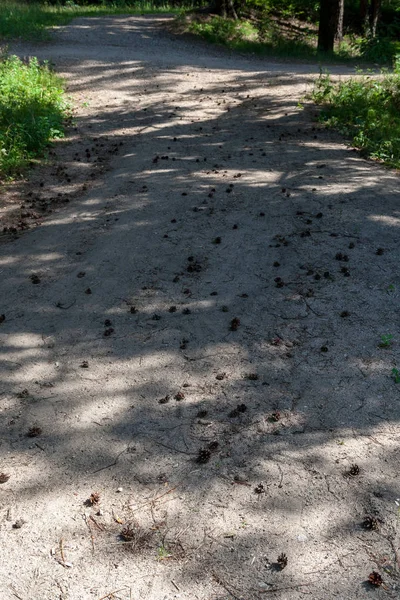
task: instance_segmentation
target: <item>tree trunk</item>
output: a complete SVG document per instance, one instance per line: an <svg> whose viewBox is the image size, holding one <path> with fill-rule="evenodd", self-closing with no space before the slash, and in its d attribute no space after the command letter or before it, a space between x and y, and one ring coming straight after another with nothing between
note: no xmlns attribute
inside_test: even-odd
<svg viewBox="0 0 400 600"><path fill-rule="evenodd" d="M238 17L232 0L212 0L211 4L203 11L208 12L214 14L219 15L225 18L227 17L230 18L237 19Z"/></svg>
<svg viewBox="0 0 400 600"><path fill-rule="evenodd" d="M338 19L337 27L336 31L336 35L335 37L339 44L342 42L343 38L343 34L344 12L344 0L339 0Z"/></svg>
<svg viewBox="0 0 400 600"><path fill-rule="evenodd" d="M334 48L334 42L337 35L340 11L342 0L321 0L320 7L319 32L318 33L318 50L325 52L332 52Z"/></svg>
<svg viewBox="0 0 400 600"><path fill-rule="evenodd" d="M369 11L369 4L368 0L360 0L360 15L361 31L363 35L367 35L369 27L368 23Z"/></svg>
<svg viewBox="0 0 400 600"><path fill-rule="evenodd" d="M376 34L378 21L380 14L381 0L371 0L370 11L370 28L371 36L376 38Z"/></svg>

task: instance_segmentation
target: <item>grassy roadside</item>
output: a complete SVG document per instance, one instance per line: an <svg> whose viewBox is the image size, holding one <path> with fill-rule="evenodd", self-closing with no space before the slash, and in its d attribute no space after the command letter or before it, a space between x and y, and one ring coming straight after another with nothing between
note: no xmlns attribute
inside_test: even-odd
<svg viewBox="0 0 400 600"><path fill-rule="evenodd" d="M384 72L379 80L366 75L334 84L328 74L322 74L317 82L311 95L311 99L322 107L320 118L328 126L336 129L352 140L353 145L360 150L363 156L373 158L392 168L400 169L400 64L392 73Z"/></svg>
<svg viewBox="0 0 400 600"><path fill-rule="evenodd" d="M256 20L241 19L237 20L226 19L218 16L181 16L179 20L179 27L182 32L186 31L199 36L212 43L221 44L233 50L252 53L263 56L272 56L284 58L308 60L317 60L324 63L331 62L347 62L392 64L396 53L400 51L400 43L390 40L382 39L368 40L348 35L332 54L320 53L317 49L317 27L311 24L294 20L281 21L270 16Z"/></svg>
<svg viewBox="0 0 400 600"><path fill-rule="evenodd" d="M34 158L42 156L50 140L62 137L67 108L61 79L49 69L47 65L40 65L37 59L33 58L27 63L14 56L2 56L0 63L0 176L2 180L18 177Z"/></svg>
<svg viewBox="0 0 400 600"><path fill-rule="evenodd" d="M92 17L123 14L176 13L183 11L168 5L168 1L164 4L154 3L144 0L117 4L108 6L102 5L94 5L80 6L71 2L65 6L53 6L42 3L31 3L27 4L13 0L1 0L0 7L0 40L21 39L35 41L45 41L51 38L49 28L66 24L74 18L81 17ZM191 7L190 1L186 6Z"/></svg>

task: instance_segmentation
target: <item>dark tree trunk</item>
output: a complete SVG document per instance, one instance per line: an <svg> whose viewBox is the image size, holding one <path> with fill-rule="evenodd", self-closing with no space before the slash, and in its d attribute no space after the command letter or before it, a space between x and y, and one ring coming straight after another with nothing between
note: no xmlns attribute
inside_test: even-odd
<svg viewBox="0 0 400 600"><path fill-rule="evenodd" d="M377 26L380 13L381 4L381 0L371 0L370 11L370 30L372 37L376 37Z"/></svg>
<svg viewBox="0 0 400 600"><path fill-rule="evenodd" d="M340 11L342 0L321 0L320 7L319 32L318 33L318 50L325 52L333 52L335 39L337 36Z"/></svg>
<svg viewBox="0 0 400 600"><path fill-rule="evenodd" d="M219 15L225 18L227 17L235 19L239 18L238 17L232 0L212 0L212 1L205 11L214 14Z"/></svg>
<svg viewBox="0 0 400 600"><path fill-rule="evenodd" d="M365 36L368 32L369 3L368 0L360 0L360 15L361 31Z"/></svg>

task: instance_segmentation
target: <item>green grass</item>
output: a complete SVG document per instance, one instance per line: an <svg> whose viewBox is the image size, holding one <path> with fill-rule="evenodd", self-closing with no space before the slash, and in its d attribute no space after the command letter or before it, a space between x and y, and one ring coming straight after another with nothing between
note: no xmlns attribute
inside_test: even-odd
<svg viewBox="0 0 400 600"><path fill-rule="evenodd" d="M234 50L242 52L248 52L265 55L287 56L306 59L315 57L317 53L315 45L315 36L307 32L290 36L286 35L271 21L267 20L257 26L252 22L245 20L232 20L214 16L208 19L191 21L187 27L188 31L202 37L210 42L222 44Z"/></svg>
<svg viewBox="0 0 400 600"><path fill-rule="evenodd" d="M240 52L249 52L261 55L325 62L352 62L357 61L358 64L372 63L387 64L391 65L397 53L400 53L400 43L386 38L367 39L348 35L340 45L336 47L334 53L320 53L317 48L317 29L310 24L298 22L297 26L292 27L289 20L285 27L271 17L267 15L256 20L250 21L242 19L237 20L227 19L217 16L205 18L196 18L187 22L185 26L187 31L200 36L212 43L218 43Z"/></svg>
<svg viewBox="0 0 400 600"><path fill-rule="evenodd" d="M67 108L61 79L51 71L47 65L40 65L36 58L30 59L29 63L25 63L15 56L3 56L0 61L0 178L5 179L19 176L34 158L42 156L51 139L63 137L63 126Z"/></svg>
<svg viewBox="0 0 400 600"><path fill-rule="evenodd" d="M69 23L73 18L80 17L126 14L165 13L165 12L174 13L182 12L182 8L171 7L167 2L163 3L143 0L122 2L117 0L109 5L95 5L79 6L71 1L64 6L57 5L53 6L38 2L26 4L21 1L7 0L0 0L0 40L14 39L18 38L27 40L44 41L50 39L49 28ZM193 7L188 0L187 7Z"/></svg>
<svg viewBox="0 0 400 600"><path fill-rule="evenodd" d="M390 167L400 168L400 65L395 67L394 72L383 72L380 78L365 75L335 84L331 80L329 74L321 74L311 95L312 99L323 108L320 118L329 126L337 129L352 140L353 145L361 150L363 156L370 157L379 161Z"/></svg>

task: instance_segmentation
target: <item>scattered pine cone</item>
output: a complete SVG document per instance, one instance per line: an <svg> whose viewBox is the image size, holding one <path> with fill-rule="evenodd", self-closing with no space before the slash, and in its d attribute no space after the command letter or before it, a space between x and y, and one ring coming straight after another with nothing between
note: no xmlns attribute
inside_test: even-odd
<svg viewBox="0 0 400 600"><path fill-rule="evenodd" d="M282 553L278 556L277 561L277 562L281 570L283 570L287 565L288 561L287 557L285 553Z"/></svg>
<svg viewBox="0 0 400 600"><path fill-rule="evenodd" d="M236 331L238 328L240 324L240 319L236 317L232 319L230 325L230 330L232 331Z"/></svg>
<svg viewBox="0 0 400 600"><path fill-rule="evenodd" d="M369 530L378 530L380 525L381 520L374 516L368 515L364 517L362 524L362 528Z"/></svg>
<svg viewBox="0 0 400 600"><path fill-rule="evenodd" d="M88 504L89 504L92 506L97 505L100 501L100 494L97 492L92 492L88 500Z"/></svg>
<svg viewBox="0 0 400 600"><path fill-rule="evenodd" d="M263 484L261 483L254 488L254 492L257 494L260 494L265 493L265 488Z"/></svg>
<svg viewBox="0 0 400 600"><path fill-rule="evenodd" d="M369 574L368 579L369 583L374 586L378 587L382 585L383 583L382 577L381 576L378 572L374 571Z"/></svg>
<svg viewBox="0 0 400 600"><path fill-rule="evenodd" d="M208 444L208 449L211 451L215 451L219 446L219 442L217 441L213 441Z"/></svg>
<svg viewBox="0 0 400 600"><path fill-rule="evenodd" d="M167 394L166 396L158 400L159 404L165 404L169 402L170 398L169 394L168 396Z"/></svg>
<svg viewBox="0 0 400 600"><path fill-rule="evenodd" d="M175 400L180 401L184 399L185 397L184 393L180 391L174 396Z"/></svg>
<svg viewBox="0 0 400 600"><path fill-rule="evenodd" d="M257 373L249 373L245 375L245 379L253 381L255 381L259 379L259 377Z"/></svg>
<svg viewBox="0 0 400 600"><path fill-rule="evenodd" d="M199 410L197 414L198 419L199 418L203 418L207 416L208 412L207 410Z"/></svg>
<svg viewBox="0 0 400 600"><path fill-rule="evenodd" d="M0 484L6 483L9 480L10 476L10 475L3 472L1 472L0 475Z"/></svg>
<svg viewBox="0 0 400 600"><path fill-rule="evenodd" d="M206 448L203 448L199 450L196 462L200 464L204 464L208 462L210 460L211 456L211 452L210 450Z"/></svg>
<svg viewBox="0 0 400 600"><path fill-rule="evenodd" d="M274 422L278 422L280 420L281 416L280 412L278 411L276 411L271 414L270 421Z"/></svg>
<svg viewBox="0 0 400 600"><path fill-rule="evenodd" d="M26 435L31 438L40 436L42 432L42 430L41 428L37 426L30 427Z"/></svg>
<svg viewBox="0 0 400 600"><path fill-rule="evenodd" d="M360 469L358 465L356 464L352 464L350 467L350 469L344 473L344 476L347 477L355 477L359 475L360 473Z"/></svg>
<svg viewBox="0 0 400 600"><path fill-rule="evenodd" d="M133 540L135 537L135 531L131 524L127 524L122 530L120 535L123 539L123 540L128 542Z"/></svg>

